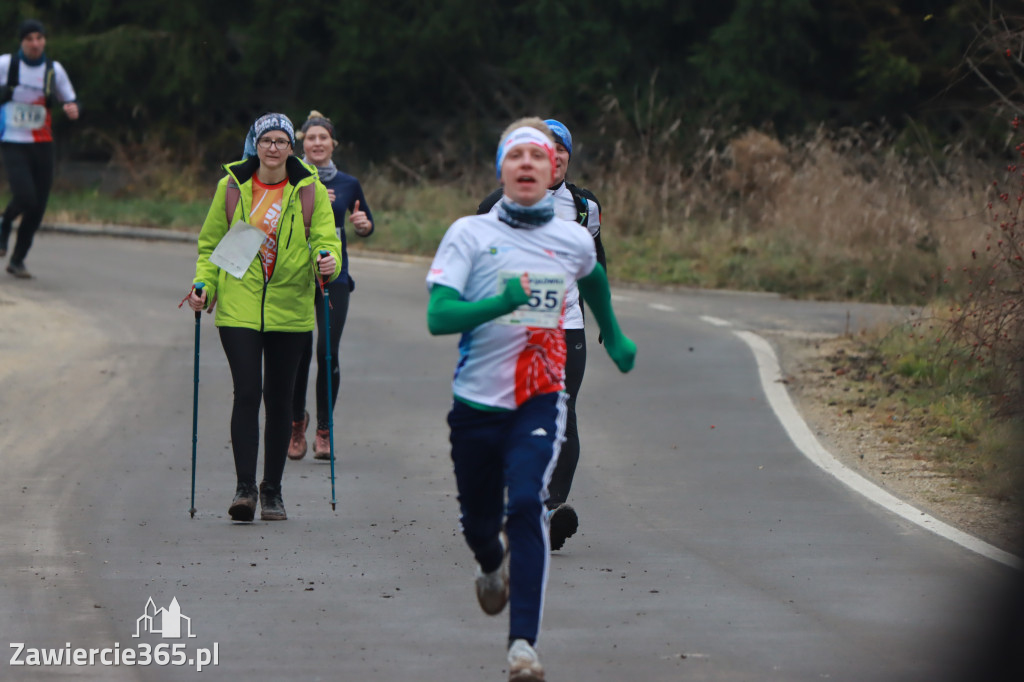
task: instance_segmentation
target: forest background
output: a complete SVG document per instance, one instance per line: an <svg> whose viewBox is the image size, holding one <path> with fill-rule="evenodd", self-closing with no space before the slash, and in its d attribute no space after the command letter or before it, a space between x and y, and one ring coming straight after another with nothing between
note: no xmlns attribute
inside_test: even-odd
<svg viewBox="0 0 1024 682"><path fill-rule="evenodd" d="M1024 450L1004 428L1024 415L1024 266L1020 209L1024 196L1018 116L1024 111L1024 7L1019 0L469 0L223 1L179 0L173 4L106 0L39 0L2 3L0 27L9 27L11 52L17 48L16 27L26 17L40 18L48 28L47 53L67 67L83 112L76 123L55 114L59 173L47 221L112 222L199 230L223 163L239 157L246 129L259 113L281 110L299 125L313 108L332 118L342 139L335 162L361 179L374 212L377 233L353 246L430 255L451 221L470 212L496 184L492 165L498 134L510 120L525 115L559 118L575 137L569 178L600 197L610 275L615 281L769 291L796 297L881 302L925 307L913 325L859 340L874 366L862 376L908 415L953 439L944 461L1004 500L1015 496L1024 481ZM940 412L927 404L953 395L957 400ZM924 397L907 399L909 389L925 391Z"/></svg>

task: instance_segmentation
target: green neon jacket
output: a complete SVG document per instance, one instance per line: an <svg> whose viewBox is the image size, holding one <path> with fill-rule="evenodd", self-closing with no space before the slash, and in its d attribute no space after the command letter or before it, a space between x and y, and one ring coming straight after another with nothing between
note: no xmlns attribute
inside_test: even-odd
<svg viewBox="0 0 1024 682"><path fill-rule="evenodd" d="M315 322L316 255L323 249L332 254L337 264L331 280L337 277L341 269L341 245L335 230L334 217L325 187L319 182L316 170L293 155L286 160L287 183L282 199L283 213L278 225L278 248L275 266L269 281L265 283L260 259L255 257L241 280L237 279L209 261L209 257L229 228L225 209L227 180L232 176L240 189L240 197L231 224L249 215L252 199L252 178L260 166L256 156L223 166L228 175L221 179L198 238L198 256L194 283L204 282L208 304L216 300L215 326L240 327L263 331L303 332L313 330ZM316 184L314 208L307 243L298 188L310 184Z"/></svg>

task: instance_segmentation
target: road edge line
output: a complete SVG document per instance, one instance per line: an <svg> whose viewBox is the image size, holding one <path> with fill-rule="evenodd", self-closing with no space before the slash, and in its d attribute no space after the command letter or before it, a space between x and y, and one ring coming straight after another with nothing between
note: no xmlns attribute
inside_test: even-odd
<svg viewBox="0 0 1024 682"><path fill-rule="evenodd" d="M807 459L854 491L894 514L982 556L1019 570L1024 567L1022 559L954 527L903 501L843 464L820 443L798 411L785 385L775 351L767 340L754 332L733 330L734 334L744 341L751 350L757 364L763 391L776 416L791 440Z"/></svg>

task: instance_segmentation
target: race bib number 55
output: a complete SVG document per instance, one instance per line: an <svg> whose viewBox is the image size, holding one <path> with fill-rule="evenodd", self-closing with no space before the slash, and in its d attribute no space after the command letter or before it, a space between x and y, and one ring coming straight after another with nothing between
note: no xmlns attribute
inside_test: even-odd
<svg viewBox="0 0 1024 682"><path fill-rule="evenodd" d="M497 318L496 323L512 325L548 328L558 328L560 323L563 303L567 286L565 274L545 273L531 273L529 275L530 286L528 302L511 313ZM513 271L503 270L498 272L498 294L503 293L508 279L518 279L524 273Z"/></svg>
<svg viewBox="0 0 1024 682"><path fill-rule="evenodd" d="M45 126L47 110L43 106L18 102L8 102L3 108L6 127L30 130L36 130Z"/></svg>

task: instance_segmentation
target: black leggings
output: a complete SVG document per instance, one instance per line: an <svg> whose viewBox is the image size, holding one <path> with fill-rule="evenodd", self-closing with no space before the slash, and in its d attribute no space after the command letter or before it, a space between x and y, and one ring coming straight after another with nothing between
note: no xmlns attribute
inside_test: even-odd
<svg viewBox="0 0 1024 682"><path fill-rule="evenodd" d="M323 298L318 287L315 298L317 327L316 425L318 429L327 430L329 425L328 416L333 411L339 391L340 375L338 356L340 341L347 317L350 295L350 285L340 277L327 285L330 301L331 385L332 393L329 405L327 400L326 349L326 341L323 326ZM301 421L304 417L309 370L312 358L312 338L310 334L307 338L298 367L292 407L292 417L294 421Z"/></svg>
<svg viewBox="0 0 1024 682"><path fill-rule="evenodd" d="M265 408L264 449L264 482L280 487L290 438L291 416L290 402L299 359L303 345L310 334L306 332L260 332L246 328L219 327L220 337L231 371L234 389L234 398L230 428L236 472L238 482L255 483L259 443L259 415L261 400Z"/></svg>
<svg viewBox="0 0 1024 682"><path fill-rule="evenodd" d="M0 229L0 244L6 245L11 229L13 220L18 214L22 215L16 243L10 258L12 264L22 264L32 244L34 236L42 221L52 184L54 165L53 143L1 143L0 148L11 188L12 199L4 213Z"/></svg>
<svg viewBox="0 0 1024 682"><path fill-rule="evenodd" d="M583 379L586 362L586 338L584 329L566 329L565 334L566 344L565 385L568 396L565 440L549 485L549 498L546 506L553 508L567 501L580 455L580 444L575 407L577 398Z"/></svg>

